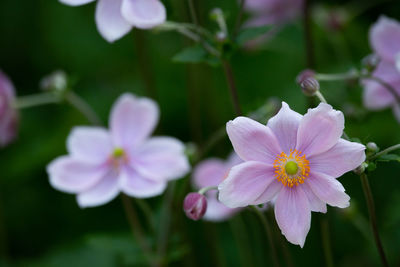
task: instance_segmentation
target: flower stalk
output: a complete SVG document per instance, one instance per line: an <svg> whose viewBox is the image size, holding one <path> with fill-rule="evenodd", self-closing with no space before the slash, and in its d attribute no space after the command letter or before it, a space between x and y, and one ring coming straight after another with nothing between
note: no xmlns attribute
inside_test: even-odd
<svg viewBox="0 0 400 267"><path fill-rule="evenodd" d="M373 155L369 158L369 160L373 160L379 158L379 157L387 154L393 151L400 149L400 144L395 144L397 145L394 145L385 149L384 150Z"/></svg>
<svg viewBox="0 0 400 267"><path fill-rule="evenodd" d="M367 205L370 219L370 222L375 242L381 261L382 265L386 267L390 266L389 265L384 250L379 233L378 229L374 202L371 189L369 183L367 175L363 172L360 176L362 186L366 200Z"/></svg>
<svg viewBox="0 0 400 267"><path fill-rule="evenodd" d="M62 99L53 92L42 92L44 93L40 93L26 96L20 97L16 100L14 104L15 108L20 109L29 108L48 104L52 104L59 103Z"/></svg>

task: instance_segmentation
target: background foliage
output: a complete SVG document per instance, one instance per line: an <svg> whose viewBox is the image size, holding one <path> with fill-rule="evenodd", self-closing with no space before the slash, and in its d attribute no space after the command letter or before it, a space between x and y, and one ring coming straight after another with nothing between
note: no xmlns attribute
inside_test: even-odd
<svg viewBox="0 0 400 267"><path fill-rule="evenodd" d="M73 89L90 103L105 122L112 103L121 93L129 91L139 95L145 95L148 84L155 89L155 96L161 108L161 120L156 134L171 135L200 146L218 129L234 116L222 68L202 64L187 64L173 63L172 58L192 43L175 33L159 33L135 31L113 44L106 43L97 32L94 22L94 4L76 8L68 7L55 0L0 0L0 66L12 79L19 95L36 93L41 78L56 69L63 69L74 78ZM81 210L77 205L73 196L61 193L50 187L45 169L46 164L58 155L65 154L65 140L72 126L89 124L86 119L66 104L42 106L22 111L20 133L17 142L0 151L0 210L1 262L5 266L143 266L144 260L130 233L120 199L101 207ZM269 248L263 229L254 214L245 211L228 222L221 223L193 222L185 218L181 206L189 176L177 182L172 213L172 227L169 239L168 260L174 266L266 266L270 264ZM306 111L308 102L295 83L296 74L305 68L303 29L299 20L286 26L269 42L256 51L239 50L233 55L232 64L239 91L240 102L245 113L255 110L271 97L276 97L289 103L291 107L301 113ZM295 266L323 266L324 260L321 239L321 222L328 219L334 259L337 266L379 266L379 260L368 224L368 215L358 176L348 173L340 179L351 198L351 209L343 210L330 208L326 215L313 213L312 227L303 249L285 242ZM330 8L340 6L356 16L339 31L329 31L319 20L312 20L316 57L316 70L320 72L342 72L359 65L362 58L369 53L368 36L369 27L381 13L400 20L400 3L396 1L352 1L313 1ZM361 100L362 88L339 82L321 84L322 91L333 107L346 111L357 109L356 115L347 116L346 130L349 135L360 138L363 142L374 141L382 148L400 142L399 126L389 110L373 113L363 110ZM400 168L398 163L381 163L369 177L376 202L379 227L389 259L393 266L400 265L400 190L398 183ZM221 7L228 15L229 27L233 27L239 7L235 0L196 1L201 24L215 31L216 25L207 17L212 7ZM168 20L188 23L189 15L186 1L167 0ZM154 221L157 228L165 222L160 219L163 196L147 200L155 214ZM211 150L210 155L226 156L231 149L229 141L225 139ZM287 259L284 248L279 248L280 257ZM148 236L156 243L155 234Z"/></svg>

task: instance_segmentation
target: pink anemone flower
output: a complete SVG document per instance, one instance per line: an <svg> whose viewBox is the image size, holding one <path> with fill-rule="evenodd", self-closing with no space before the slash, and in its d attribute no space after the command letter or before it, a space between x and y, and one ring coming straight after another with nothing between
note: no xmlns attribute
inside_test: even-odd
<svg viewBox="0 0 400 267"><path fill-rule="evenodd" d="M158 121L159 113L157 104L149 98L138 98L130 94L124 94L117 100L112 109L110 117L110 130L99 127L77 127L72 130L67 141L67 148L69 155L59 157L52 161L47 167L51 185L58 190L69 193L77 194L77 201L80 207L99 206L112 200L121 192L135 198L147 198L162 194L166 187L168 181L182 177L189 171L189 164L184 152L184 144L173 137L150 137Z"/></svg>
<svg viewBox="0 0 400 267"><path fill-rule="evenodd" d="M166 10L163 4L158 0L98 0L95 13L95 19L98 30L103 37L105 39L109 42L113 42L119 39L129 32L134 27L142 29L150 29L165 22L166 18ZM73 6L83 5L94 1L96 0L58 0L62 3Z"/></svg>
<svg viewBox="0 0 400 267"><path fill-rule="evenodd" d="M372 75L386 82L394 88L395 92L391 92L381 84L375 81L366 79L362 81L365 89L363 97L365 106L372 110L378 110L389 107L392 107L394 113L397 120L400 122L400 103L398 103L393 93L396 93L400 97L400 23L397 21L381 15L379 19L371 28L369 36L371 45L374 51L380 58L380 62Z"/></svg>
<svg viewBox="0 0 400 267"><path fill-rule="evenodd" d="M226 178L229 171L232 167L238 164L244 162L233 152L226 161L216 158L211 158L203 161L198 164L195 168L193 172L193 183L195 188L198 189L211 186L217 186ZM217 198L217 192L212 190L206 193L207 201L207 210L203 218L209 221L222 221L227 219L234 215L239 209L232 209L219 202Z"/></svg>
<svg viewBox="0 0 400 267"><path fill-rule="evenodd" d="M0 147L6 146L10 143L16 138L18 130L18 112L14 106L15 98L15 90L13 85L6 75L0 71Z"/></svg>
<svg viewBox="0 0 400 267"><path fill-rule="evenodd" d="M227 132L235 151L244 162L232 168L227 177L219 186L219 201L232 208L263 204L276 199L274 209L277 222L279 227L289 242L303 246L311 223L311 211L326 213L327 209L326 204L337 207L344 208L348 207L350 198L346 193L342 185L336 178L358 167L365 159L365 147L358 143L347 141L341 138L344 127L344 117L342 112L334 110L330 105L322 103L316 108L311 109L303 116L289 108L287 104L283 102L280 111L264 125L245 117L239 117L227 123Z"/></svg>

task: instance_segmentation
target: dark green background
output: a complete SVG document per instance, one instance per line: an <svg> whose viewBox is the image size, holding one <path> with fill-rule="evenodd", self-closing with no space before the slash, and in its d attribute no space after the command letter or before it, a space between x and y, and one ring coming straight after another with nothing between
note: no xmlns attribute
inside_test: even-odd
<svg viewBox="0 0 400 267"><path fill-rule="evenodd" d="M212 134L234 116L222 68L200 64L179 64L171 61L173 56L192 43L176 33L132 32L112 45L104 41L97 32L94 21L94 4L74 8L63 5L55 0L0 0L0 68L11 77L20 96L37 93L41 77L57 69L64 69L75 81L73 89L90 103L106 123L112 102L123 92L132 92L138 95L146 95L145 69L149 70L161 111L161 120L156 134L175 136L186 142L194 142L201 146ZM144 266L143 257L131 237L119 198L101 207L81 210L77 205L74 196L59 192L50 187L45 167L53 158L66 153L65 140L72 126L88 124L85 118L65 103L22 110L19 138L16 142L0 151L0 199L1 263L6 266ZM271 266L270 250L263 230L253 213L246 211L228 222L216 224L190 221L184 217L181 206L185 191L185 178L177 182L172 213L172 227L169 242L170 266ZM287 26L259 51L237 51L232 58L232 64L238 87L241 106L246 113L256 109L272 96L287 102L296 111L305 113L308 102L294 82L297 73L305 68L303 30L300 20ZM326 215L313 213L312 226L303 249L286 242L295 266L324 266L320 222L326 219L329 223L334 261L337 266L379 266L379 260L367 223L368 216L359 178L350 172L340 179L352 199L350 211L329 208ZM317 72L343 72L354 66L358 67L362 58L371 52L368 42L368 29L381 13L400 20L400 4L396 1L376 1L369 3L360 0L340 3L351 14L359 14L339 31L329 31L319 22L314 20L312 26L314 38ZM336 82L321 84L322 92L334 107L342 110L351 105L357 107L361 116L346 118L346 132L364 142L373 141L383 148L400 142L400 127L389 110L373 113L362 111L361 87ZM376 171L370 174L370 180L376 203L378 222L386 251L392 266L400 265L400 210L399 163L381 163ZM201 24L213 31L217 28L207 15L213 7L221 7L228 15L229 27L233 27L238 8L235 0L196 1ZM169 21L189 22L187 1L163 1L167 7ZM157 226L166 223L159 217L163 196L146 200L152 208ZM225 138L209 154L224 157L232 149ZM356 227L357 223L367 230L365 237ZM338 1L313 1L330 6ZM283 251L278 242L279 254Z"/></svg>

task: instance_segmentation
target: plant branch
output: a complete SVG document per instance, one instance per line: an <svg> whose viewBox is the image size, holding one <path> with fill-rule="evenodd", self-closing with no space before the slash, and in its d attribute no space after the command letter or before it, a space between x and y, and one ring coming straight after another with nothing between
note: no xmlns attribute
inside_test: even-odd
<svg viewBox="0 0 400 267"><path fill-rule="evenodd" d="M222 63L225 75L228 85L230 92L232 103L237 117L242 115L242 113L239 102L238 93L233 73L230 63L226 60L222 60Z"/></svg>
<svg viewBox="0 0 400 267"><path fill-rule="evenodd" d="M103 124L100 119L94 111L87 102L86 102L78 95L74 92L70 90L70 91L66 92L65 97L66 101L69 103L85 116L91 124L99 126Z"/></svg>
<svg viewBox="0 0 400 267"><path fill-rule="evenodd" d="M400 144L398 144L387 148L382 151L375 154L370 157L369 160L373 160L380 157L380 156L390 153L392 151L400 149Z"/></svg>

